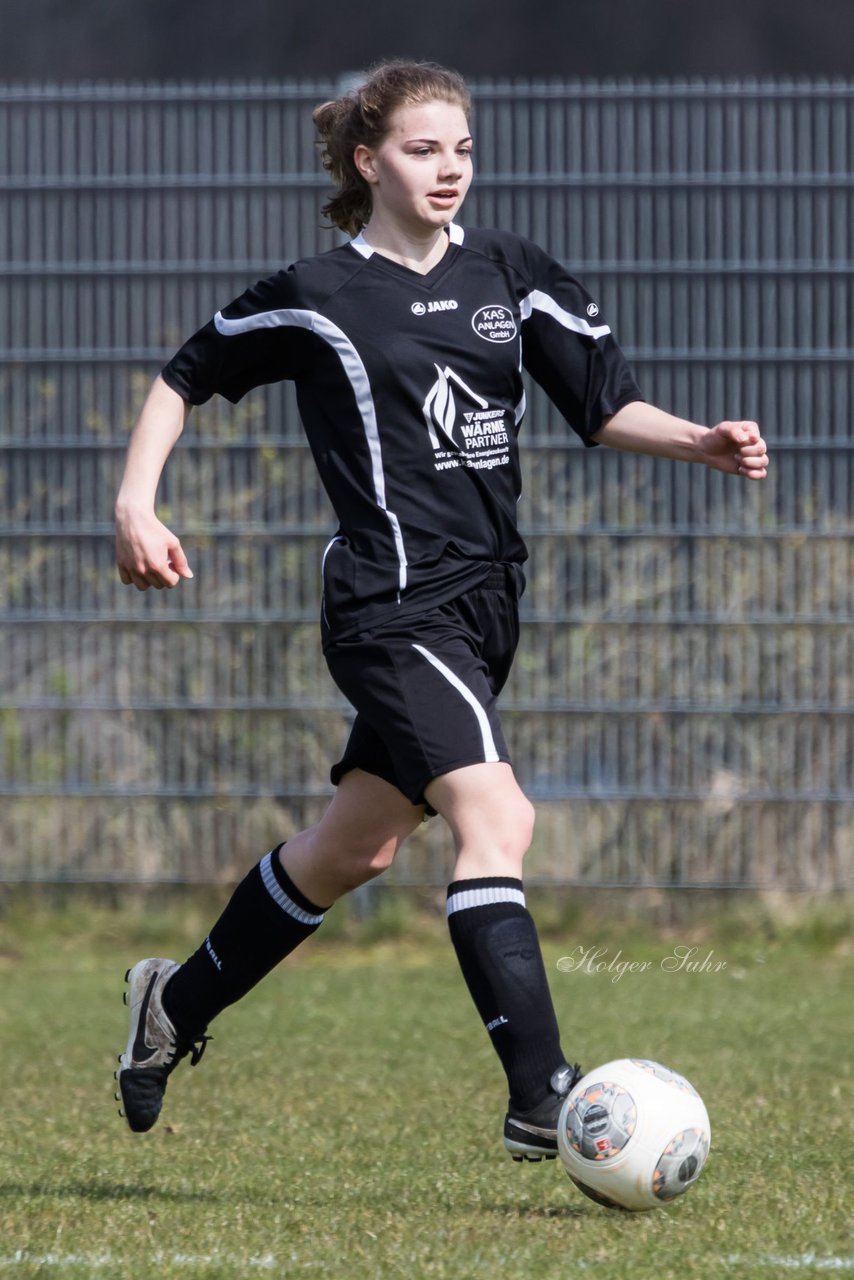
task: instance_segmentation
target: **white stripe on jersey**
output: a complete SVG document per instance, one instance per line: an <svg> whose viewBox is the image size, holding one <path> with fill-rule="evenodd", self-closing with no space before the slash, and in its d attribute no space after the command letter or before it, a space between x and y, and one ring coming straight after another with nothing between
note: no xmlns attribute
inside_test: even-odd
<svg viewBox="0 0 854 1280"><path fill-rule="evenodd" d="M550 296L539 290L535 290L521 300L520 307L522 322L529 318L533 310L541 311L549 315L564 327L574 332L597 339L608 335L611 331L609 325L591 326L587 320L566 311Z"/></svg>
<svg viewBox="0 0 854 1280"><path fill-rule="evenodd" d="M473 693L445 664L428 650L419 644L413 644L413 648L428 660L461 695L474 711L480 729L484 752L484 761L488 763L498 762L500 758L495 743L488 717L486 712Z"/></svg>
<svg viewBox="0 0 854 1280"><path fill-rule="evenodd" d="M308 310L284 309L260 313L237 319L227 319L219 311L214 318L215 328L225 336L234 336L262 328L274 328L291 326L310 330L329 344L338 356L355 396L369 450L376 503L385 513L391 527L398 561L398 590L404 592L407 582L407 559L398 517L386 505L385 481L381 446L374 402L367 372L359 354L346 334L331 321L319 313Z"/></svg>
<svg viewBox="0 0 854 1280"><path fill-rule="evenodd" d="M458 911L496 903L507 902L517 903L522 906L526 905L525 895L523 891L508 887L488 886L473 889L457 890L450 894L447 901L447 912L448 916Z"/></svg>

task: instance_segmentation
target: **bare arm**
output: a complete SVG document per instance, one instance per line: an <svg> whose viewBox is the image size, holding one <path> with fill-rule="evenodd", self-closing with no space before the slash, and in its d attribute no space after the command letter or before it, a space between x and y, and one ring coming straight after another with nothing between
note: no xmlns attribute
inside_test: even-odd
<svg viewBox="0 0 854 1280"><path fill-rule="evenodd" d="M116 555L120 578L123 584L136 586L140 590L177 586L180 579L193 577L178 538L157 519L154 506L157 488L164 465L183 429L190 410L190 406L159 377L154 382L130 439L124 475L116 502Z"/></svg>
<svg viewBox="0 0 854 1280"><path fill-rule="evenodd" d="M652 405L637 401L626 405L613 415L593 437L597 443L616 449L686 461L703 463L716 470L754 480L762 479L767 475L768 459L766 446L756 422L722 422L710 428L675 417Z"/></svg>

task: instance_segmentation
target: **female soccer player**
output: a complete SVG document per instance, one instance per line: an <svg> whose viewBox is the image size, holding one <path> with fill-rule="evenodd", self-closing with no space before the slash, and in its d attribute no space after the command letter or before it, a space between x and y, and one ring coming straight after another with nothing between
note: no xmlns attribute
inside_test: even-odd
<svg viewBox="0 0 854 1280"><path fill-rule="evenodd" d="M516 1159L554 1157L559 1104L579 1073L563 1054L534 922L526 908L520 869L531 838L534 812L514 776L496 708L518 641L517 604L527 552L515 524L520 482L517 434L524 411L523 365L586 443L689 461L757 481L766 475L766 445L752 422L725 422L709 428L679 419L645 403L606 322L585 290L541 249L509 232L465 229L454 221L472 180L469 94L460 76L432 64L383 63L354 91L313 113L336 190L324 210L350 241L258 283L221 311L182 347L156 379L132 435L117 505L117 559L121 581L140 590L170 588L193 575L179 540L154 515L160 473L192 407L218 393L235 402L256 386L286 378L295 381L303 426L340 525L323 558L322 641L330 672L357 712L344 755L332 770L335 795L320 822L267 853L241 883L200 948L184 963L146 958L129 970L130 1035L117 1072L125 1116L133 1131L147 1131L158 1118L169 1074L182 1057L200 1058L209 1021L243 995L319 926L330 903L385 870L426 813L439 813L452 831L456 857L447 903L450 934L466 982L507 1076L509 1095L503 1141Z"/></svg>

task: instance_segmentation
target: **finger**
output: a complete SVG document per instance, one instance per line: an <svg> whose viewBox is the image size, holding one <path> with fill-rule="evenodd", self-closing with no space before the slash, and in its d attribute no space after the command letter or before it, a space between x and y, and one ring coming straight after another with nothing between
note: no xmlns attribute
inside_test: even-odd
<svg viewBox="0 0 854 1280"><path fill-rule="evenodd" d="M746 469L750 469L767 468L769 459L765 453L743 456L739 457L739 464Z"/></svg>
<svg viewBox="0 0 854 1280"><path fill-rule="evenodd" d="M169 553L169 563L170 567L179 577L190 579L194 576L180 542L176 540L168 549Z"/></svg>
<svg viewBox="0 0 854 1280"><path fill-rule="evenodd" d="M736 469L736 474L746 479L751 480L764 479L767 474L767 466L763 464L761 460L757 459L752 459L739 464Z"/></svg>
<svg viewBox="0 0 854 1280"><path fill-rule="evenodd" d="M179 577L175 574L166 566L160 566L149 569L145 576L149 584L157 590L161 590L165 588L171 588L177 585Z"/></svg>
<svg viewBox="0 0 854 1280"><path fill-rule="evenodd" d="M132 579L130 573L122 566L118 566L118 571L120 580L123 585L132 585Z"/></svg>
<svg viewBox="0 0 854 1280"><path fill-rule="evenodd" d="M168 570L160 569L153 566L146 567L138 565L129 571L131 582L140 590L145 590L149 588L160 590L167 586L174 585L174 582L165 581L164 573L171 577Z"/></svg>
<svg viewBox="0 0 854 1280"><path fill-rule="evenodd" d="M158 566L157 571L163 586L171 589L177 586L183 577L191 577L193 576L182 553L183 573L180 565L173 562L171 556L165 565Z"/></svg>
<svg viewBox="0 0 854 1280"><path fill-rule="evenodd" d="M725 422L718 425L721 433L739 445L751 445L757 443L762 439L757 423L750 421L742 421L738 422Z"/></svg>
<svg viewBox="0 0 854 1280"><path fill-rule="evenodd" d="M134 563L127 570L136 586L145 583L145 587L152 587L159 590L177 585L179 578L171 569L164 553L164 559L159 562L154 562L146 557L142 557Z"/></svg>

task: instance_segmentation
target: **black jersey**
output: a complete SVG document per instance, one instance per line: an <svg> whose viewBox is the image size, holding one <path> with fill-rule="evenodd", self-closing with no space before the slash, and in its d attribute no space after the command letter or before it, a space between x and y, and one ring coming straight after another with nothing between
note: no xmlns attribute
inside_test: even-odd
<svg viewBox="0 0 854 1280"><path fill-rule="evenodd" d="M185 344L163 371L164 380L188 402L199 405L218 392L234 403L257 385L288 379L295 381L301 418L322 482L341 524L323 558L323 612L327 635L338 639L393 616L409 615L452 598L484 577L496 561L521 566L528 554L516 524L521 486L517 437L525 406L522 368L528 369L585 444L622 405L642 398L623 356L587 291L540 248L514 234L461 228L453 224L447 253L425 276L374 252L361 237L328 253L299 262L245 291Z"/></svg>

